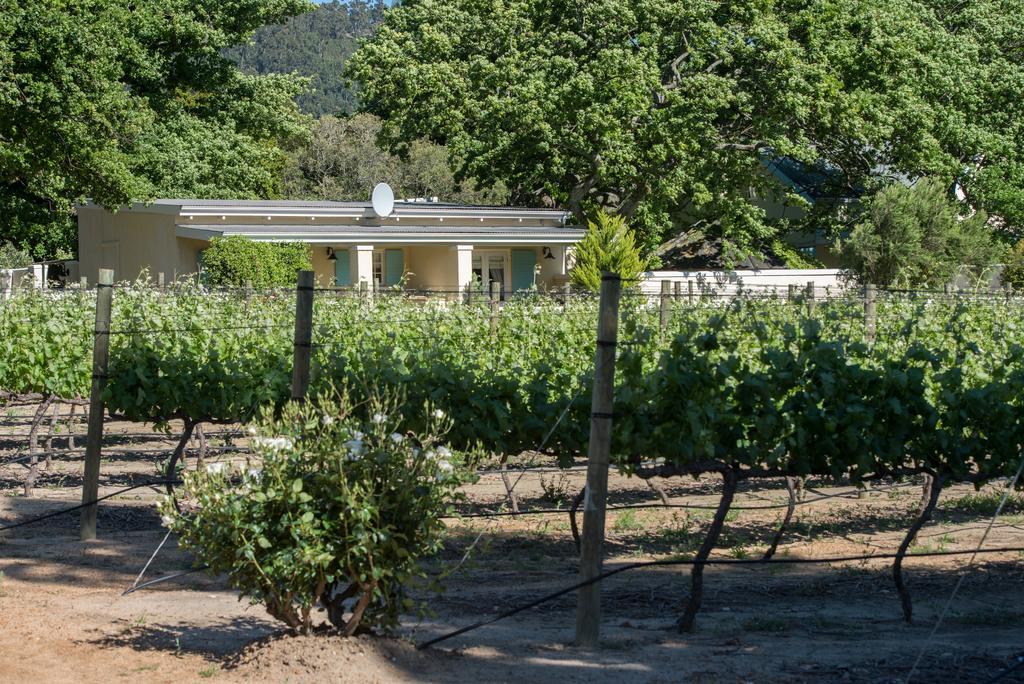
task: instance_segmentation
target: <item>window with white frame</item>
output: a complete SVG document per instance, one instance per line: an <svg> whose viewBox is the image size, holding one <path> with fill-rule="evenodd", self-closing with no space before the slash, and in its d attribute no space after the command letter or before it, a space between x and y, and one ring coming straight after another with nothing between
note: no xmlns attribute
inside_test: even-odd
<svg viewBox="0 0 1024 684"><path fill-rule="evenodd" d="M381 250L375 250L373 253L373 282L375 286L383 287L385 282L384 277L384 252Z"/></svg>

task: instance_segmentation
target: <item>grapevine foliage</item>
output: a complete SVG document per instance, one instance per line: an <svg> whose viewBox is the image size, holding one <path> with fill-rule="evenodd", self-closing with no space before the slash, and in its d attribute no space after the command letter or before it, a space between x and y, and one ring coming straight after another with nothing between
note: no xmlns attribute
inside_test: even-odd
<svg viewBox="0 0 1024 684"><path fill-rule="evenodd" d="M832 475L861 479L912 472L941 473L956 480L978 483L1013 472L1024 436L1024 329L1019 322L1024 304L1014 299L969 300L884 298L879 302L876 342L867 343L861 302L841 299L822 302L810 317L802 306L779 299L738 299L732 302L674 303L669 329L659 331L657 306L629 293L623 298L616 386L614 455L629 469L655 458L680 473L735 468L753 475ZM402 393L401 422L413 431L423 430L422 405L437 406L454 420L448 439L455 449L513 453L542 446L565 462L586 449L598 303L591 298L573 298L566 304L536 295L505 303L493 333L488 304L414 303L398 295L366 298L318 295L314 312L313 393L347 390L357 411L377 391ZM166 293L142 286L119 288L115 293L107 403L110 412L163 427L170 419L248 421L265 406L283 406L289 396L295 293L285 290L213 292L187 284ZM83 398L89 390L94 296L89 292L23 293L0 305L0 390Z"/></svg>

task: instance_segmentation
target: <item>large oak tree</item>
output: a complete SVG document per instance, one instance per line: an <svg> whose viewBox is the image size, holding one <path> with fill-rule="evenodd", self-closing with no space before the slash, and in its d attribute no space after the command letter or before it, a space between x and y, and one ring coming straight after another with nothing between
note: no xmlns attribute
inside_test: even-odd
<svg viewBox="0 0 1024 684"><path fill-rule="evenodd" d="M31 249L38 259L73 248L72 203L88 197L109 206L166 195L206 197L258 197L275 195L285 157L281 148L304 136L306 123L292 100L303 84L292 77L244 75L221 54L226 47L245 41L259 26L281 21L310 7L306 0L0 0L0 214L3 222L0 237Z"/></svg>
<svg viewBox="0 0 1024 684"><path fill-rule="evenodd" d="M710 223L726 239L746 247L762 244L777 230L749 200L751 187L767 195L779 190L761 162L768 155L785 155L826 169L837 194L859 194L886 177L912 178L929 175L960 184L970 203L1001 219L1008 230L1024 224L1024 70L1022 64L1023 0L621 0L408 0L387 14L382 28L351 60L348 73L360 83L363 108L384 118L383 140L398 152L425 136L448 146L464 174L487 184L506 182L521 203L552 202L579 213L598 206L631 218L650 246L660 239L678 213Z"/></svg>

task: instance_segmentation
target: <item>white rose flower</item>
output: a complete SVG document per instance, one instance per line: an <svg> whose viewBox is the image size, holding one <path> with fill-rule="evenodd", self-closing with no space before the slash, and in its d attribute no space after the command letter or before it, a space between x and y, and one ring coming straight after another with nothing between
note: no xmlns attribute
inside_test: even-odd
<svg viewBox="0 0 1024 684"><path fill-rule="evenodd" d="M321 422L325 426L329 426L334 424L335 420L333 416L327 415L322 416Z"/></svg>
<svg viewBox="0 0 1024 684"><path fill-rule="evenodd" d="M207 473L212 474L219 474L223 472L225 467L225 463L211 463L206 466Z"/></svg>
<svg viewBox="0 0 1024 684"><path fill-rule="evenodd" d="M169 527L173 524L174 520L171 516L165 515L161 517L161 523L163 527Z"/></svg>
<svg viewBox="0 0 1024 684"><path fill-rule="evenodd" d="M377 412L373 415L371 419L373 423L378 425L382 424L386 421L387 417L385 414Z"/></svg>
<svg viewBox="0 0 1024 684"><path fill-rule="evenodd" d="M287 437L275 437L271 438L260 437L253 439L253 444L256 448L260 448L275 452L283 451L291 448L294 444L293 440Z"/></svg>
<svg viewBox="0 0 1024 684"><path fill-rule="evenodd" d="M345 448L348 450L349 454L348 456L349 460L358 460L362 455L364 451L364 446L362 440L358 439L353 439L344 443Z"/></svg>
<svg viewBox="0 0 1024 684"><path fill-rule="evenodd" d="M450 449L444 446L437 447L437 453L440 458L445 459L451 459L452 453Z"/></svg>
<svg viewBox="0 0 1024 684"><path fill-rule="evenodd" d="M454 470L453 466L447 460L440 460L437 464L438 471L435 477L436 481L440 482L445 480Z"/></svg>
<svg viewBox="0 0 1024 684"><path fill-rule="evenodd" d="M402 434L398 433L394 433L390 435L391 441L396 444L401 444L405 438Z"/></svg>
<svg viewBox="0 0 1024 684"><path fill-rule="evenodd" d="M439 409L435 409L433 412L433 417L436 419L441 419L445 417L445 413L443 410Z"/></svg>
<svg viewBox="0 0 1024 684"><path fill-rule="evenodd" d="M257 434L257 430L255 426L250 425L247 429L247 433L251 436L255 436Z"/></svg>

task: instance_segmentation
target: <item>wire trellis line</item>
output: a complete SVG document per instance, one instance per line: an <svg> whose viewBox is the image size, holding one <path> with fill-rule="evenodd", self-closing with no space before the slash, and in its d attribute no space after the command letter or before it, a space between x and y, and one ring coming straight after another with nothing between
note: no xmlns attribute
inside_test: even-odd
<svg viewBox="0 0 1024 684"><path fill-rule="evenodd" d="M289 330L295 327L295 323L289 324L258 326L228 326L217 328L204 328L200 327L190 328L128 328L108 331L108 335L160 335L206 333L220 333L246 331Z"/></svg>
<svg viewBox="0 0 1024 684"><path fill-rule="evenodd" d="M804 565L861 562L896 559L898 554L894 553L882 553L818 558L776 557L769 559L730 559L710 558L701 560L693 559L663 559L630 563L601 573L593 578L579 582L530 602L505 611L498 615L434 638L417 645L417 650L424 650L444 641L497 622L556 599L619 574L643 568L685 566L756 566L779 565ZM905 559L967 555L973 553L995 554L1002 553L1024 553L1024 547L1003 547L979 551L965 550L934 551L906 554Z"/></svg>

